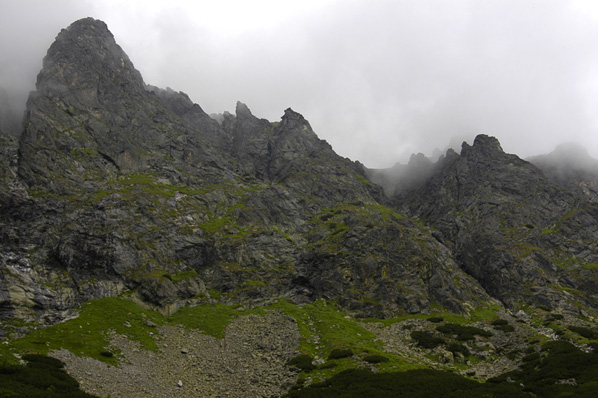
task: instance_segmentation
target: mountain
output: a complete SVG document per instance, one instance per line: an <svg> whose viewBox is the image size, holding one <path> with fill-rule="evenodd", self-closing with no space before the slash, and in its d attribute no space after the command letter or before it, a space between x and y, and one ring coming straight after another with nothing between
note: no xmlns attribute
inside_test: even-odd
<svg viewBox="0 0 598 398"><path fill-rule="evenodd" d="M471 145L464 142L460 154L450 149L436 162L415 154L408 165L393 172L368 170L360 163L338 156L327 142L320 139L303 116L288 107L276 123L254 116L247 105L237 102L235 113L210 117L184 93L147 85L103 22L86 17L61 31L48 51L34 91L30 95L19 140L7 132L1 132L0 233L0 337L14 339L50 325L68 328L74 318L89 319L83 303L110 303L125 298L161 314L144 312L138 323L121 320L122 313L114 311L115 328L143 326L143 335L151 334L147 318L180 317L182 312L218 308L228 315L246 309L274 308L292 317L303 336L301 350L311 353L358 344L386 355L395 347L419 339L418 349L404 348L404 355L429 366L429 359L420 352L437 331L420 317L435 314L465 322L519 322L512 338L491 335L473 328L464 336L478 339L468 349L455 342L434 354L460 362L470 370L480 358L493 364L511 351L523 352L530 337L538 335L537 325L524 316L555 316L578 328L590 326L598 311L598 207L590 173L577 181L503 151L495 137L479 135ZM374 325L357 323L353 317L392 320L412 316L407 326L390 334ZM477 372L487 378L518 365L511 363ZM262 356L269 331L249 344ZM355 331L326 339L339 325ZM287 331L295 326L277 318L272 321ZM132 317L143 311L120 303ZM478 359L468 364L463 355L474 352ZM315 319L328 326L316 333ZM171 336L171 329L160 329L164 336ZM334 303L335 311L321 303Z"/></svg>
<svg viewBox="0 0 598 398"><path fill-rule="evenodd" d="M487 292L511 308L526 304L579 312L579 302L584 307L595 308L598 290L595 280L596 265L598 261L596 225L598 206L576 193L556 184L534 165L504 152L495 138L479 134L472 146L464 143L460 155L450 152L438 162L435 172L421 187L409 193L406 198L397 201L396 205L412 216L424 218L438 230L439 239L450 247L462 269L478 280Z"/></svg>
<svg viewBox="0 0 598 398"><path fill-rule="evenodd" d="M4 319L15 317L52 323L66 317L82 301L129 292L141 301L172 312L188 299L226 293L227 301L266 300L280 296L303 302L321 297L338 298L347 309L363 315L427 311L433 302L461 313L466 302L474 305L489 299L473 279L461 271L445 247L432 237L431 231L385 207L383 191L366 179L363 166L338 156L327 143L318 138L302 115L288 108L278 123L254 117L247 106L238 102L235 115L227 115L220 126L184 94L148 86L101 20L84 19L63 30L49 49L34 91L28 100L24 129L19 143L17 168L8 166L22 190L4 189L2 229L3 258L2 311ZM462 288L451 283L456 278L462 281Z"/></svg>
<svg viewBox="0 0 598 398"><path fill-rule="evenodd" d="M598 160L592 158L584 147L574 143L566 143L558 146L551 154L535 156L527 160L532 163L542 170L548 178L559 185L582 194L585 198L594 203L598 203Z"/></svg>

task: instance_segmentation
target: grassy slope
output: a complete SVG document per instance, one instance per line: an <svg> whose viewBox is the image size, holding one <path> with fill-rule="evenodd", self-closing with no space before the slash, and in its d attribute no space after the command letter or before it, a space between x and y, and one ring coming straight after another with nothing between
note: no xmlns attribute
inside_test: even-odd
<svg viewBox="0 0 598 398"><path fill-rule="evenodd" d="M273 310L281 311L295 319L302 336L297 351L314 359L322 359L315 369L301 373L300 382L313 381L312 388L294 389L291 396L320 396L317 391L325 385L331 391L338 387L348 391L360 391L364 386L353 385L356 377L364 383L385 384L399 386L411 385L415 379L425 384L431 373L421 372L424 366L387 352L373 333L363 327L363 320L357 321L339 310L334 303L322 300L299 306L284 300L279 300L270 306L247 310L241 307L218 304L205 304L190 308L183 308L168 318L154 311L142 308L127 298L106 298L88 302L81 306L79 316L69 321L36 331L27 336L0 344L0 363L7 365L19 363L17 357L26 354L46 354L55 349L65 348L78 355L91 357L115 365L119 362L119 353L115 351L114 356L108 355L110 334L116 332L140 343L142 347L151 350L158 349L154 338L157 326L178 324L202 330L207 334L220 338L224 337L226 326L236 317L252 313L261 314ZM385 320L370 319L365 322L381 322L387 326L411 318L442 317L445 323L467 325L475 321L483 321L490 325L497 317L497 308L489 307L475 310L467 317L444 313L408 316ZM460 376L444 373L433 376L444 380L458 391L462 388L474 389L480 393L499 391L510 388L498 379L500 386L481 388L478 382L467 381ZM331 352L338 349L350 350L352 355L341 358L329 359ZM388 361L369 365L363 360L370 355L384 356ZM574 338L579 344L592 341L568 329L565 337ZM380 379L369 373L368 368L374 368L379 374L393 374ZM576 353L575 360L588 361L588 357ZM593 384L585 383L583 389L593 391ZM547 356L550 350L541 351L541 358ZM329 395L334 396L352 396L348 395ZM584 373L584 380L589 378ZM346 383L353 383L351 388Z"/></svg>

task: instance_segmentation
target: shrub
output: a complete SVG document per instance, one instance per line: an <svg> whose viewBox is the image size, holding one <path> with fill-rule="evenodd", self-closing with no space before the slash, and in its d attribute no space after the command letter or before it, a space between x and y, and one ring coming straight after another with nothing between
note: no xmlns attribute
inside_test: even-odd
<svg viewBox="0 0 598 398"><path fill-rule="evenodd" d="M65 364L61 361L55 358L37 354L25 354L22 358L28 362L27 366L31 367L35 367L53 369L62 369Z"/></svg>
<svg viewBox="0 0 598 398"><path fill-rule="evenodd" d="M593 330L590 329L585 327L577 326L569 326L568 329L588 339L593 339L597 336L596 335Z"/></svg>
<svg viewBox="0 0 598 398"><path fill-rule="evenodd" d="M493 326L498 326L507 325L508 323L509 322L503 319L497 319L490 324Z"/></svg>
<svg viewBox="0 0 598 398"><path fill-rule="evenodd" d="M453 353L453 354L460 353L465 357L469 356L471 354L470 353L467 347L461 344L457 343L451 343L447 346L447 350Z"/></svg>
<svg viewBox="0 0 598 398"><path fill-rule="evenodd" d="M113 357L113 353L108 351L103 351L99 353L103 356L109 358Z"/></svg>
<svg viewBox="0 0 598 398"><path fill-rule="evenodd" d="M316 369L316 366L312 364L312 359L309 355L305 354L300 354L287 362L287 366L292 366L297 368L303 371L310 371Z"/></svg>
<svg viewBox="0 0 598 398"><path fill-rule="evenodd" d="M415 331L411 333L411 338L417 342L417 345L423 348L432 349L440 345L445 343L445 340L439 337L436 337L427 332L419 331Z"/></svg>
<svg viewBox="0 0 598 398"><path fill-rule="evenodd" d="M464 326L452 323L448 323L435 328L440 332L449 335L456 335L457 340L464 341L469 340L473 340L475 335L486 337L492 336L492 333L479 328L474 327L470 326Z"/></svg>
<svg viewBox="0 0 598 398"><path fill-rule="evenodd" d="M330 361L328 361L320 365L319 369L331 369L336 367L337 365L337 363Z"/></svg>
<svg viewBox="0 0 598 398"><path fill-rule="evenodd" d="M527 355L522 358L522 361L525 362L529 362L534 361L540 358L540 354L538 352L534 352L532 353Z"/></svg>
<svg viewBox="0 0 598 398"><path fill-rule="evenodd" d="M369 355L364 358L364 362L365 361L369 363L378 363L387 362L390 360L386 357L381 355L377 355L373 354L375 355Z"/></svg>
<svg viewBox="0 0 598 398"><path fill-rule="evenodd" d="M504 325L494 326L495 329L498 330L508 333L515 331L515 330L514 326L508 324Z"/></svg>
<svg viewBox="0 0 598 398"><path fill-rule="evenodd" d="M439 323L444 321L444 318L442 317L431 317L426 320L433 323Z"/></svg>
<svg viewBox="0 0 598 398"><path fill-rule="evenodd" d="M511 383L490 384L477 382L449 372L428 369L389 373L374 373L365 369L352 369L344 371L321 383L315 383L301 389L292 389L285 397L294 398L336 398L361 397L376 398L399 397L457 397L464 398L485 396L504 397L525 397L520 387Z"/></svg>
<svg viewBox="0 0 598 398"><path fill-rule="evenodd" d="M0 397L19 397L52 398L64 397L77 398L93 398L96 396L80 391L78 382L63 370L64 363L54 358L44 356L35 354L29 354L22 357L29 362L24 366L18 366L4 365L0 364Z"/></svg>
<svg viewBox="0 0 598 398"><path fill-rule="evenodd" d="M348 349L333 349L330 353L328 358L329 360L334 359L340 359L349 357L353 356L353 354L352 350Z"/></svg>

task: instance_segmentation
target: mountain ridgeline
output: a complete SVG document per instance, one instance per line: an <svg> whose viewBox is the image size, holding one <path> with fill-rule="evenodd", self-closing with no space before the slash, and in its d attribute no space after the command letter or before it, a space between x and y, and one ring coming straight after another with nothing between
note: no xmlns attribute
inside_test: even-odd
<svg viewBox="0 0 598 398"><path fill-rule="evenodd" d="M346 312L357 316L385 318L405 314L427 313L438 308L461 315L486 304L514 311L528 305L576 315L592 316L598 308L598 207L596 174L584 173L578 185L503 151L495 138L480 134L471 146L464 143L460 154L450 150L435 163L414 157L413 162L423 165L417 177L409 176L401 189L383 190L364 166L337 155L328 143L318 138L303 115L288 108L278 123L255 117L246 105L237 102L235 115L226 113L216 122L183 93L147 85L102 21L86 18L61 31L47 53L34 91L29 97L20 138L2 133L0 195L0 329L6 335L26 332L28 327L8 320L52 324L72 316L78 304L91 299L124 295L169 314L182 306L208 302L241 303L252 307L281 297L300 304L323 298L336 301Z"/></svg>

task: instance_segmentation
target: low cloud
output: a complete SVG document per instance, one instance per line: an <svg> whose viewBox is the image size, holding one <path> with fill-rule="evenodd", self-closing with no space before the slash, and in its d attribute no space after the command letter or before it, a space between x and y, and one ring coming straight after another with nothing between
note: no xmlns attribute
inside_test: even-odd
<svg viewBox="0 0 598 398"><path fill-rule="evenodd" d="M60 29L81 17L90 16L104 20L149 84L184 91L210 114L231 110L238 99L249 105L256 116L277 120L289 106L306 116L318 135L329 142L339 154L364 163L369 167L389 167L398 162L406 163L413 152L431 155L436 148L445 149L454 137L472 137L480 133L497 136L505 150L523 157L549 152L563 141L580 141L593 157L598 157L598 73L598 49L593 42L598 35L598 13L592 2L475 0L441 1L342 1L314 2L290 10L263 0L248 8L226 2L226 10L200 2L118 2L110 0L39 2L5 0L0 18L1 39L0 85L22 102L32 87L44 53Z"/></svg>

